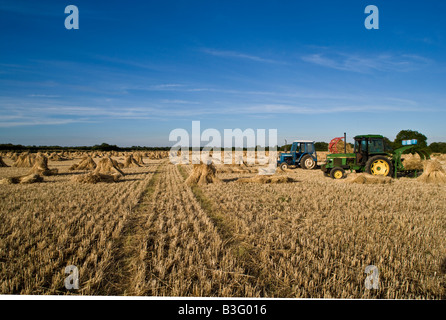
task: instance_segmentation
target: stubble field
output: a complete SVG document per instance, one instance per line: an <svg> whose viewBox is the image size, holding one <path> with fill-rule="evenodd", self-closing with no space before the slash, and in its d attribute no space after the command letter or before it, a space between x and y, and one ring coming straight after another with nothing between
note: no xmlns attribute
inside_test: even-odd
<svg viewBox="0 0 446 320"><path fill-rule="evenodd" d="M59 168L59 175L44 178L44 182L26 185L0 185L0 293L5 294L65 294L230 297L343 298L393 298L446 299L446 186L442 184L424 184L412 179L398 179L389 184L351 184L324 177L321 171L297 169L279 173L292 178L294 182L278 184L238 183L237 179L257 176L253 169L230 172L216 171L221 183L189 186L185 181L192 171L192 165L173 165L166 159L145 159L143 167L123 169L125 176L117 183L80 184L72 181L71 177L84 173L67 170L75 161L49 161L49 168ZM64 285L66 265L78 266L80 277L80 289L68 291ZM366 289L367 265L375 265L379 273L379 289ZM30 168L0 168L0 178L25 174ZM11 159L4 158L6 164L12 165Z"/></svg>

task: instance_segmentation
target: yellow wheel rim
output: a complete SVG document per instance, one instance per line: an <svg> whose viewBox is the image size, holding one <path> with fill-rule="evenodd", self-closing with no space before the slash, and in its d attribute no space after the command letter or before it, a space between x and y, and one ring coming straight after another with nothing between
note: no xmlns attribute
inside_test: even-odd
<svg viewBox="0 0 446 320"><path fill-rule="evenodd" d="M379 159L379 160L374 161L371 166L371 174L374 175L383 175L385 176L389 174L390 168L390 167L387 161Z"/></svg>
<svg viewBox="0 0 446 320"><path fill-rule="evenodd" d="M343 173L339 170L337 170L336 172L335 170L334 177L336 179L341 179L343 177Z"/></svg>

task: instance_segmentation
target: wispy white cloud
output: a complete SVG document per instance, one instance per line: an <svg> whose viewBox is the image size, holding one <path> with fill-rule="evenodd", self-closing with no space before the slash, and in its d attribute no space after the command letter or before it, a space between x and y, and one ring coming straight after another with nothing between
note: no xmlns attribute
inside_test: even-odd
<svg viewBox="0 0 446 320"><path fill-rule="evenodd" d="M113 96L111 100L109 95L79 97L62 95L58 96L56 91L31 92L25 96L0 96L0 127L7 127L37 125L55 125L79 122L106 122L110 120L133 120L150 119L163 120L188 119L192 117L208 116L212 117L242 115L251 116L307 114L363 113L380 111L395 112L438 112L444 103L441 96L431 97L420 102L420 97L407 96L367 94L363 92L333 92L321 89L311 89L296 87L282 87L282 90L247 90L222 87L201 87L195 83L183 83L167 82L137 87L128 86L128 90L137 90L160 91L150 97L130 95Z"/></svg>
<svg viewBox="0 0 446 320"><path fill-rule="evenodd" d="M327 54L329 53L317 53L315 54L305 55L301 57L303 61L338 70L363 73L369 73L374 71L393 72L407 72L416 70L430 65L434 62L432 60L418 55L410 54L390 54L366 55L343 53Z"/></svg>
<svg viewBox="0 0 446 320"><path fill-rule="evenodd" d="M184 84L180 85L175 85L154 85L150 87L149 91L170 91L180 93L198 93L202 92L205 93L209 92L212 93L247 97L250 96L262 98L262 97L274 99L274 100L287 99L304 99L319 100L323 99L330 100L349 100L358 101L365 100L368 98L362 95L342 92L337 92L323 91L306 88L289 88L285 91L255 90L245 90L229 89L213 87L197 87L189 86ZM411 105L415 105L416 101L405 98L391 97L382 96L382 98L390 101L406 103ZM200 96L196 96L197 100Z"/></svg>
<svg viewBox="0 0 446 320"><path fill-rule="evenodd" d="M249 60L257 62L272 63L283 63L283 62L271 59L269 59L253 55L238 52L232 51L227 51L211 49L206 48L201 50L203 52L210 55L227 58L233 58L240 59Z"/></svg>
<svg viewBox="0 0 446 320"><path fill-rule="evenodd" d="M162 84L152 85L147 88L149 90L157 91L170 90L174 90L180 88L182 88L186 85L181 84L172 83L168 84ZM146 89L141 87L138 89Z"/></svg>
<svg viewBox="0 0 446 320"><path fill-rule="evenodd" d="M156 70L166 70L163 67L152 62L144 61L136 61L133 59L121 59L113 57L101 55L93 55L92 58L100 60L104 62L121 65L125 66L134 67L139 69Z"/></svg>
<svg viewBox="0 0 446 320"><path fill-rule="evenodd" d="M329 107L325 107L317 104L311 105L259 104L242 104L236 106L218 107L216 105L191 109L187 108L176 107L172 105L168 108L161 106L152 106L135 108L109 108L99 107L93 108L75 107L52 108L28 110L26 114L23 111L19 113L7 116L1 115L0 127L6 128L10 127L44 125L60 125L74 123L99 122L105 122L111 119L120 120L169 120L208 116L223 116L246 115L251 116L274 115L288 115L297 114L308 115L358 113L395 112L438 112L438 110L430 108L402 107L389 104L365 105L360 106L356 105L344 105Z"/></svg>
<svg viewBox="0 0 446 320"><path fill-rule="evenodd" d="M31 94L29 95L28 96L28 97L37 98L58 98L61 96L57 95L53 95L41 94Z"/></svg>
<svg viewBox="0 0 446 320"><path fill-rule="evenodd" d="M72 123L81 122L91 122L89 121L84 121L69 119L57 119L39 118L35 117L33 118L29 118L25 117L21 119L13 121L4 121L3 118L0 122L0 128L8 128L24 126L29 126L52 125L64 125Z"/></svg>
<svg viewBox="0 0 446 320"><path fill-rule="evenodd" d="M340 102L327 107L325 102L318 100L301 103L289 103L285 104L241 102L234 104L228 104L224 102L216 102L207 104L201 103L192 108L184 105L182 101L166 101L160 104L148 103L139 103L139 106L135 106L130 103L120 105L87 107L72 105L64 105L48 102L6 106L0 110L0 127L8 127L38 125L57 125L82 122L103 122L111 119L120 120L131 120L154 119L162 120L206 116L219 116L248 115L252 116L267 115L278 115L305 114L310 115L343 113L347 112L354 113L374 113L383 111L390 112L421 112L438 111L434 109L421 108L416 105L408 106L397 101L387 103L378 101L367 104L346 104Z"/></svg>
<svg viewBox="0 0 446 320"><path fill-rule="evenodd" d="M309 115L320 114L329 114L350 112L359 113L374 113L378 111L397 112L425 112L434 111L436 109L411 107L406 107L388 104L384 104L350 105L342 105L330 107L325 107L318 105L307 105L309 106L270 104L266 104L262 105L256 105L243 108L243 107L231 111L237 113L264 114L305 114Z"/></svg>
<svg viewBox="0 0 446 320"><path fill-rule="evenodd" d="M196 105L201 103L194 101L192 101L178 99L161 99L161 101L159 102L166 104L179 104Z"/></svg>

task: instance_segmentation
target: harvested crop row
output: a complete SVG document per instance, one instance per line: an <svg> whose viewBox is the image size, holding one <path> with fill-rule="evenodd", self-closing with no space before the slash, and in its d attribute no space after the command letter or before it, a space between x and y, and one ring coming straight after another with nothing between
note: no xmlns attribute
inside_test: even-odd
<svg viewBox="0 0 446 320"><path fill-rule="evenodd" d="M155 163L148 166L150 167L134 169L132 175L115 184L80 185L69 182L69 176L61 176L47 183L28 185L5 185L0 191L0 232L1 236L0 249L0 263L2 271L0 275L0 292L4 294L64 294L69 293L64 286L64 280L67 276L64 272L66 266L71 265L78 267L80 275L80 288L75 294L101 294L107 279L105 272L113 262L112 248L115 240L119 236L125 221L137 204L155 168Z"/></svg>
<svg viewBox="0 0 446 320"><path fill-rule="evenodd" d="M185 183L176 166L169 164L163 168L152 196L146 208L147 218L144 228L147 236L139 251L143 256L145 275L138 277L142 280L134 286L136 294L152 295L187 296L254 296L258 295L254 288L249 284L242 268L238 267L233 256L224 250L222 240L212 222L197 202L191 190Z"/></svg>
<svg viewBox="0 0 446 320"><path fill-rule="evenodd" d="M298 171L289 175L300 183L264 185L253 183L240 184L233 182L216 185L211 184L200 187L205 194L232 225L234 230L259 258L258 266L262 268L260 285L265 285L264 289L270 297L305 297L366 298L370 297L391 298L418 298L437 299L446 297L444 268L446 247L444 240L446 236L446 194L443 186L432 186L428 188L414 180L397 180L393 184L379 185L365 185L339 183L323 177L311 179L317 173ZM364 272L367 265L377 265L380 276L380 290L367 290L364 285L366 276Z"/></svg>

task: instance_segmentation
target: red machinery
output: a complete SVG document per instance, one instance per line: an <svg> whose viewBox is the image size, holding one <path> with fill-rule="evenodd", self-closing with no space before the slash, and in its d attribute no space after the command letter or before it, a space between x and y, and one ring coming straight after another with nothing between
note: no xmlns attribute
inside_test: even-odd
<svg viewBox="0 0 446 320"><path fill-rule="evenodd" d="M346 135L344 132L344 137L337 137L332 139L329 144L329 149L330 153L346 153ZM338 143L343 140L344 140L343 142L344 150L338 150Z"/></svg>

